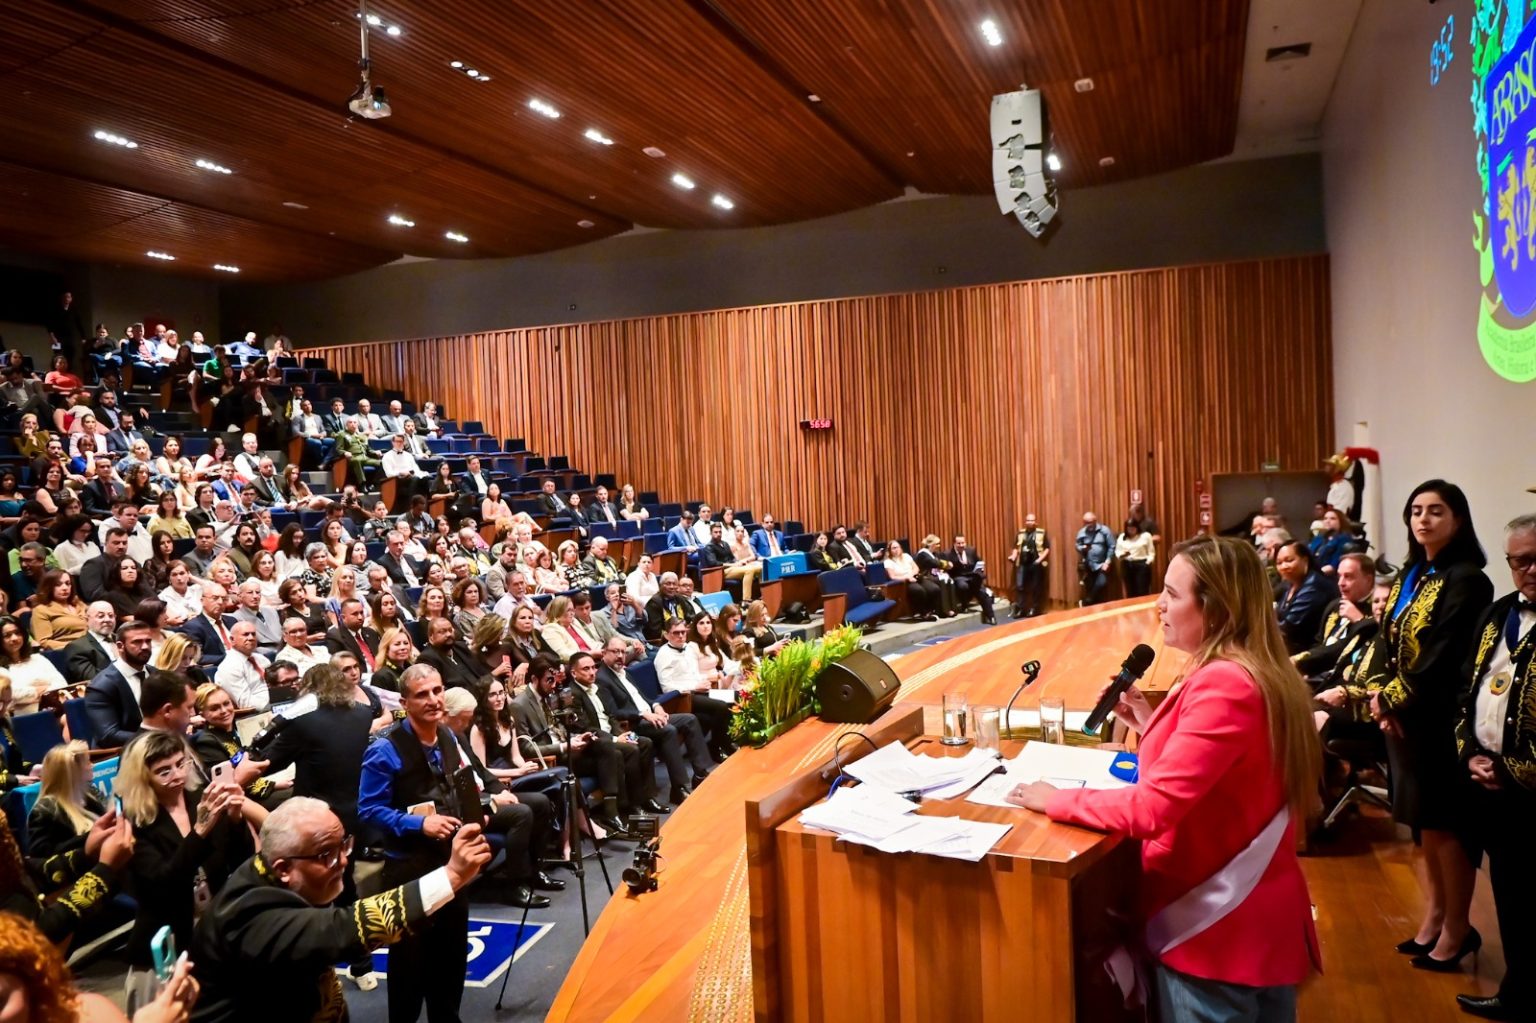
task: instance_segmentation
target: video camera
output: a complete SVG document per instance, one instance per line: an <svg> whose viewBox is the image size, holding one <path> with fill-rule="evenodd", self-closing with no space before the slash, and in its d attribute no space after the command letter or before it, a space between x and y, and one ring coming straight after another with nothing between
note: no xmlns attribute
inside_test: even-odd
<svg viewBox="0 0 1536 1023"><path fill-rule="evenodd" d="M637 814L629 817L626 823L630 831L642 840L634 851L631 865L624 869L621 876L632 894L637 895L659 889L658 865L661 858L660 854L659 821L657 817L646 814Z"/></svg>

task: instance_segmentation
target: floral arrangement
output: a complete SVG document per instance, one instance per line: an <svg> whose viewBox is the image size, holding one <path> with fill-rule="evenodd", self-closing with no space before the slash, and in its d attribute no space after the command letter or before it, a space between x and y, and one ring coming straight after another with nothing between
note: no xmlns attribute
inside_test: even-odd
<svg viewBox="0 0 1536 1023"><path fill-rule="evenodd" d="M825 669L859 649L863 631L855 626L843 626L812 642L797 640L785 645L776 656L761 663L755 678L750 678L742 685L740 698L733 708L731 735L738 744L763 746L819 709L816 700L816 681Z"/></svg>

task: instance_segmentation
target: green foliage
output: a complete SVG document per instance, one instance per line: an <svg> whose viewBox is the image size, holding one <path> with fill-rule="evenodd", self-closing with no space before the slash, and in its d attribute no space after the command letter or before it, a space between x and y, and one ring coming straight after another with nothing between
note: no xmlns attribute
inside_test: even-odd
<svg viewBox="0 0 1536 1023"><path fill-rule="evenodd" d="M756 746L764 745L778 735L785 725L817 710L815 692L817 678L826 667L843 659L859 648L863 632L855 626L845 626L811 643L799 640L787 644L776 656L762 661L756 678L748 680L742 687L741 696L733 710L731 736L739 743Z"/></svg>

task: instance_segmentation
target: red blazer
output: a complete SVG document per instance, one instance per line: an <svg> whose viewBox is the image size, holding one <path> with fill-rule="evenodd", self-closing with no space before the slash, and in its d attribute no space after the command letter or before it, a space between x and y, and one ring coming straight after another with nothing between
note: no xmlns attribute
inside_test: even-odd
<svg viewBox="0 0 1536 1023"><path fill-rule="evenodd" d="M1284 803L1283 782L1271 755L1264 703L1249 672L1229 661L1214 661L1196 670L1157 708L1140 743L1140 781L1129 787L1112 790L1061 790L1050 796L1046 810L1051 819L1124 835L1142 841L1141 909L1146 919L1214 874L1257 836ZM1245 901L1215 924L1171 950L1160 960L1172 969L1201 978L1253 986L1298 984L1321 965L1308 891L1297 858L1293 818L1265 874Z"/></svg>

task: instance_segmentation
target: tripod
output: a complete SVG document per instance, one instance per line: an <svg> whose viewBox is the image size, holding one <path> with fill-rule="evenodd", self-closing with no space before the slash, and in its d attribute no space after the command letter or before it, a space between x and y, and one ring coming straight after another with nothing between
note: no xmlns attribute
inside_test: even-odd
<svg viewBox="0 0 1536 1023"><path fill-rule="evenodd" d="M577 822L583 810L580 783L574 770L573 753L568 739L559 744L563 749L566 773L561 780L561 797L565 810L565 818L571 837L571 859L554 861L568 867L576 877L582 905L584 934L590 935L590 924L586 885L586 873L582 849L583 833ZM595 836L587 836L591 841L609 893L613 894L613 887L601 846ZM512 968L508 964L494 1009L500 1011ZM519 923L518 940L522 939L530 907L525 906ZM529 740L536 742L538 738L553 733L555 726L553 722Z"/></svg>

